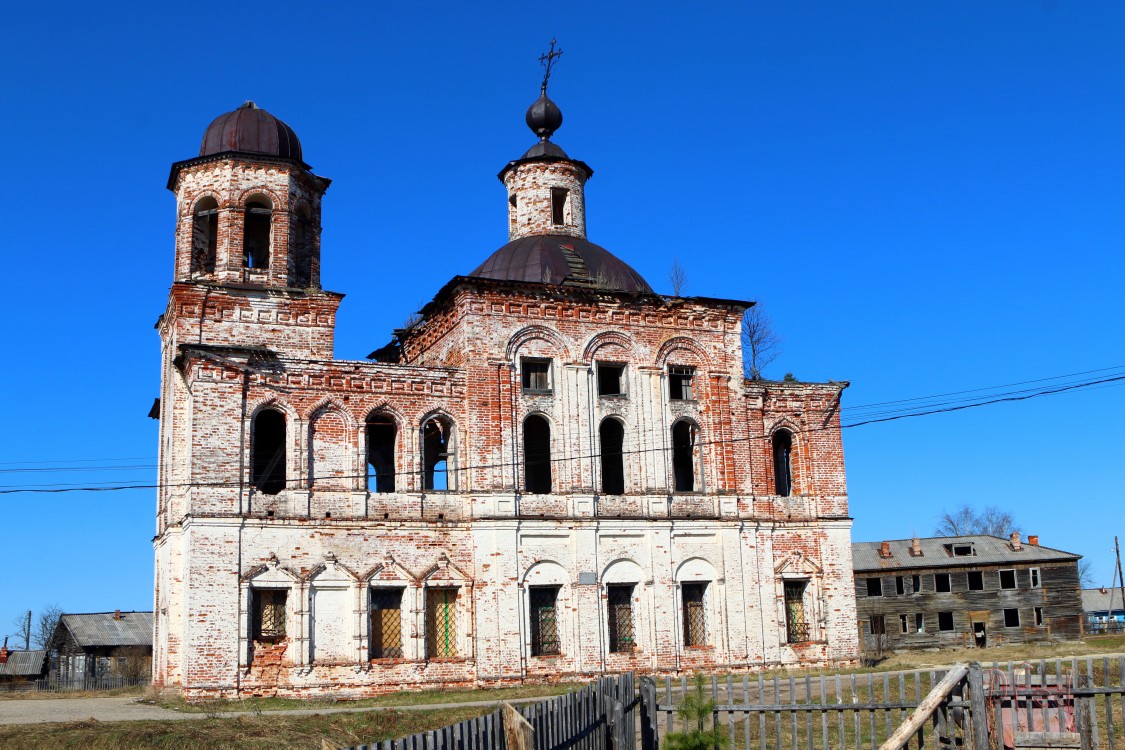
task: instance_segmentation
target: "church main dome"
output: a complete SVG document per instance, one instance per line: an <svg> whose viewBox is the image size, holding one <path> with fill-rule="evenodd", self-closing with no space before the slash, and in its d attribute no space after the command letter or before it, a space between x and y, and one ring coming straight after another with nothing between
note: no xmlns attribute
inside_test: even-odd
<svg viewBox="0 0 1125 750"><path fill-rule="evenodd" d="M199 156L203 157L226 152L234 152L263 155L302 161L302 150L300 142L292 128L250 100L237 109L219 116L209 125L204 134Z"/></svg>
<svg viewBox="0 0 1125 750"><path fill-rule="evenodd" d="M483 263L469 275L473 277L513 281L579 285L602 289L635 292L652 293L652 289L637 271L607 250L583 238L563 235L529 235L511 241L496 251Z"/></svg>

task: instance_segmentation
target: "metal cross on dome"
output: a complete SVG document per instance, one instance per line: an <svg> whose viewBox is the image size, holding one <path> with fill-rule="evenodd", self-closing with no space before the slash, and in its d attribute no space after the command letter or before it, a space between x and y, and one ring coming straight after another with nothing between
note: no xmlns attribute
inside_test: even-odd
<svg viewBox="0 0 1125 750"><path fill-rule="evenodd" d="M563 55L563 50L555 51L556 39L551 39L549 52L540 56L539 61L545 67L545 72L541 88L545 91L547 87L549 78L553 67L558 58Z"/></svg>

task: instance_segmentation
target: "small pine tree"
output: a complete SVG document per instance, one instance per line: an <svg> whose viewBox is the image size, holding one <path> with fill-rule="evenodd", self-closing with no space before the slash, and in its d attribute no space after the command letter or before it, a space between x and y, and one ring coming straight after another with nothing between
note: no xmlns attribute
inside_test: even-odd
<svg viewBox="0 0 1125 750"><path fill-rule="evenodd" d="M697 675L694 682L694 691L685 694L683 702L677 712L684 726L684 731L667 734L662 744L669 750L720 750L728 745L729 738L713 720L713 713L716 703L705 695L703 679L702 675ZM711 729L706 728L708 720L712 722Z"/></svg>

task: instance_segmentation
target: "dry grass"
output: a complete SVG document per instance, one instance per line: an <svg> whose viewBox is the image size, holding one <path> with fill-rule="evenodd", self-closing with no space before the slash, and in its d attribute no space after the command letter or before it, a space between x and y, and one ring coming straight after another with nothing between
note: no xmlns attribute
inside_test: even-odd
<svg viewBox="0 0 1125 750"><path fill-rule="evenodd" d="M20 725L0 725L0 748L18 750L56 750L60 748L81 748L85 750L131 750L135 748L174 750L217 750L231 748L242 750L310 750L320 747L323 739L336 748L403 736L440 727L487 713L487 708L465 708L436 711L397 711L389 710L349 713L298 715L243 716L229 719L204 719L188 721L145 721L105 722L89 721L54 724Z"/></svg>

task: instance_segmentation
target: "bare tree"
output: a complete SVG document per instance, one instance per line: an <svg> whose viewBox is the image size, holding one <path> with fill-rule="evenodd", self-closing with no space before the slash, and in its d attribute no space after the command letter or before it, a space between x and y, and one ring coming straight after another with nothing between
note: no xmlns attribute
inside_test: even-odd
<svg viewBox="0 0 1125 750"><path fill-rule="evenodd" d="M686 287L686 271L680 263L678 257L674 257L668 277L672 290L673 296L682 296L682 293Z"/></svg>
<svg viewBox="0 0 1125 750"><path fill-rule="evenodd" d="M945 536L985 535L1000 537L1007 537L1012 533L1022 531L1010 513L995 506L988 506L978 511L966 503L953 511L945 511L940 515L934 534Z"/></svg>
<svg viewBox="0 0 1125 750"><path fill-rule="evenodd" d="M18 614L12 621L12 624L15 629L12 634L20 641L24 642L24 650L30 649L31 632L32 634L31 623L31 611L27 612Z"/></svg>
<svg viewBox="0 0 1125 750"><path fill-rule="evenodd" d="M746 378L754 380L761 379L764 368L774 361L781 353L781 338L774 332L772 321L760 303L756 304L745 311L742 324L743 371Z"/></svg>
<svg viewBox="0 0 1125 750"><path fill-rule="evenodd" d="M134 680L148 677L151 673L151 660L148 648L141 646L129 646L117 649L113 654L118 657L117 671L120 676Z"/></svg>
<svg viewBox="0 0 1125 750"><path fill-rule="evenodd" d="M43 606L36 619L32 639L37 648L47 648L58 623L63 613L61 607L54 603Z"/></svg>
<svg viewBox="0 0 1125 750"><path fill-rule="evenodd" d="M1096 585L1091 560L1084 559L1078 562L1078 571L1081 588L1094 588Z"/></svg>

